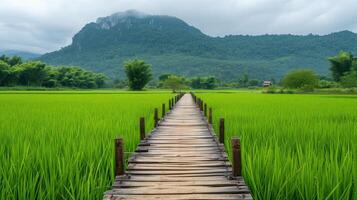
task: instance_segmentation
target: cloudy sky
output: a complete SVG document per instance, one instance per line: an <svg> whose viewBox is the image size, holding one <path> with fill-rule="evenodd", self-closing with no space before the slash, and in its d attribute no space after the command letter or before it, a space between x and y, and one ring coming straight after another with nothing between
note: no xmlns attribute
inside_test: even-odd
<svg viewBox="0 0 357 200"><path fill-rule="evenodd" d="M107 16L113 13L130 9L134 9L151 14L160 14L176 16L195 26L207 34L213 36L222 36L232 34L250 34L254 35L267 33L274 34L290 33L295 34L326 34L343 30L349 30L357 32L357 0L231 0L0 0L0 50L12 49L43 53L56 50L71 43L72 36L82 28L88 22L95 21L97 17Z"/></svg>

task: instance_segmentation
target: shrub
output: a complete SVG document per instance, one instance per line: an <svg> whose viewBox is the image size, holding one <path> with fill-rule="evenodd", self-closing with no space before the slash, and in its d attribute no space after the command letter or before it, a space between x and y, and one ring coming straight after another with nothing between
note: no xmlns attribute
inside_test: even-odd
<svg viewBox="0 0 357 200"><path fill-rule="evenodd" d="M318 84L318 80L316 75L315 74L312 70L295 70L297 71L292 71L290 72L284 77L282 82L284 87L288 88L297 89L301 89L304 91L310 91L314 89Z"/></svg>

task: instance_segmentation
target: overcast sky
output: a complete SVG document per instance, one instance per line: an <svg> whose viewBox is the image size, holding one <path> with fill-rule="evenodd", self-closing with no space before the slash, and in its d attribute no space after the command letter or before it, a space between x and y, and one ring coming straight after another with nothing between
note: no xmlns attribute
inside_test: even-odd
<svg viewBox="0 0 357 200"><path fill-rule="evenodd" d="M222 36L232 34L250 34L254 35L267 33L276 34L290 33L295 34L326 34L343 30L349 30L357 32L357 0L231 0L0 0L0 50L11 49L43 53L56 50L71 43L71 38L87 23L95 20L99 17L107 16L115 12L133 9L151 14L162 14L175 16L198 28L203 32L212 36Z"/></svg>

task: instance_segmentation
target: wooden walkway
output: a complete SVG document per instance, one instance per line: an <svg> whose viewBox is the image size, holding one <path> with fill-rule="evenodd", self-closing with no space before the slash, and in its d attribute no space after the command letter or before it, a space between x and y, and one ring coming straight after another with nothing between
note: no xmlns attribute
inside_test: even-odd
<svg viewBox="0 0 357 200"><path fill-rule="evenodd" d="M185 94L178 102L172 111L167 114L164 119L159 122L159 126L140 144L136 152L131 158L125 175L116 177L112 189L104 194L104 200L135 199L149 200L158 199L166 200L177 199L183 200L190 199L232 199L245 200L252 199L249 189L245 184L242 177L232 177L232 169L223 146L217 140L210 125L209 126L201 111L196 106L190 94Z"/></svg>

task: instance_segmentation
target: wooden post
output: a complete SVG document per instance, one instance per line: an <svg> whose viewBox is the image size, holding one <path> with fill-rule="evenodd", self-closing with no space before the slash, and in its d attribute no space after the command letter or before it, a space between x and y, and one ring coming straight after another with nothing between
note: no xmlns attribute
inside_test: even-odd
<svg viewBox="0 0 357 200"><path fill-rule="evenodd" d="M171 99L169 99L169 110L171 110L172 109L171 104Z"/></svg>
<svg viewBox="0 0 357 200"><path fill-rule="evenodd" d="M203 111L203 107L204 103L201 99L200 110Z"/></svg>
<svg viewBox="0 0 357 200"><path fill-rule="evenodd" d="M212 109L210 106L209 111L209 116L208 120L209 124L212 124Z"/></svg>
<svg viewBox="0 0 357 200"><path fill-rule="evenodd" d="M166 113L165 104L165 103L163 103L162 106L162 117L163 119Z"/></svg>
<svg viewBox="0 0 357 200"><path fill-rule="evenodd" d="M140 140L143 140L145 137L145 119L146 118L142 117L140 119Z"/></svg>
<svg viewBox="0 0 357 200"><path fill-rule="evenodd" d="M225 127L224 118L220 118L219 129L219 142L224 144L224 137Z"/></svg>
<svg viewBox="0 0 357 200"><path fill-rule="evenodd" d="M173 97L171 103L172 101L172 108L173 108L175 104L174 99Z"/></svg>
<svg viewBox="0 0 357 200"><path fill-rule="evenodd" d="M238 138L232 138L231 143L232 143L232 147L233 163L233 176L241 176L242 174L241 156L240 141L240 139Z"/></svg>
<svg viewBox="0 0 357 200"><path fill-rule="evenodd" d="M115 171L115 176L119 176L124 174L124 164L123 143L123 139L121 138L119 138L114 140L115 158L114 157Z"/></svg>
<svg viewBox="0 0 357 200"><path fill-rule="evenodd" d="M158 117L158 108L155 108L154 113L154 126L157 127L158 125L159 118Z"/></svg>
<svg viewBox="0 0 357 200"><path fill-rule="evenodd" d="M207 104L205 102L204 107L204 116L207 117Z"/></svg>

